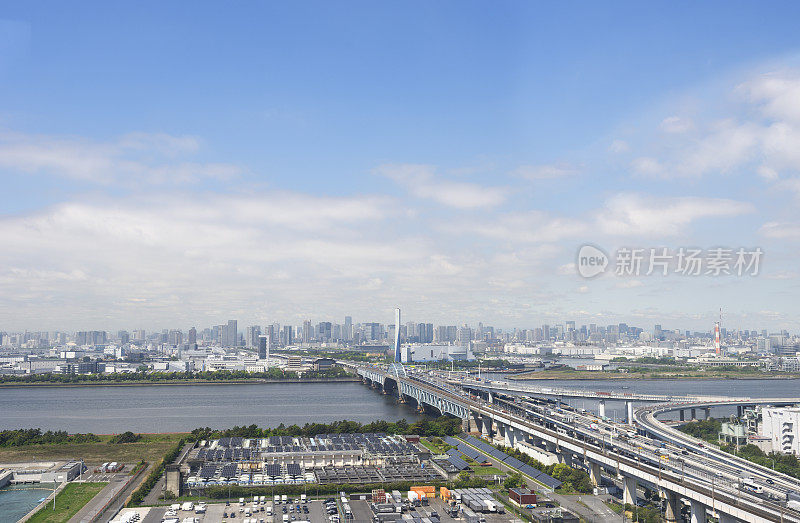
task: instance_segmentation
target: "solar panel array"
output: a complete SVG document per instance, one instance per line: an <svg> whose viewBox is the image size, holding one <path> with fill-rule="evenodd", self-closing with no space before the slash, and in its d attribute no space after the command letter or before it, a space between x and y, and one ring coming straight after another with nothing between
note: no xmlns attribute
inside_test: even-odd
<svg viewBox="0 0 800 523"><path fill-rule="evenodd" d="M455 456L449 456L447 460L450 463L459 471L465 470L469 468L469 465L463 460L459 457Z"/></svg>
<svg viewBox="0 0 800 523"><path fill-rule="evenodd" d="M557 488L563 483L559 481L531 466L526 464L519 460L500 451L496 448L477 438L468 435L463 438L486 454L495 458L507 465L518 470L539 482L544 484L553 489Z"/></svg>
<svg viewBox="0 0 800 523"><path fill-rule="evenodd" d="M298 484L317 481L321 483L353 483L357 484L395 482L404 480L415 481L432 481L442 479L434 468L423 468L419 460L419 449L400 436L377 433L357 434L321 434L310 438L302 437L276 436L255 439L237 438L222 438L194 451L189 460L194 471L187 479L187 483L200 487L232 484L257 485ZM383 466L329 466L305 470L301 464L314 452L353 453L352 459L345 456L345 462L367 459L381 458ZM453 456L460 470L468 466L459 454ZM298 453L296 457L271 454L278 453ZM323 462L341 461L337 459L324 458Z"/></svg>
<svg viewBox="0 0 800 523"><path fill-rule="evenodd" d="M218 462L225 461L247 461L254 457L249 449L243 448L219 448L215 449L200 449L197 454L197 459L207 461L214 461Z"/></svg>
<svg viewBox="0 0 800 523"><path fill-rule="evenodd" d="M400 463L389 465L383 467L365 466L324 467L320 469L314 469L318 482L322 484L331 483L347 483L354 484L377 483L404 481L432 481L442 479L438 474L417 464Z"/></svg>

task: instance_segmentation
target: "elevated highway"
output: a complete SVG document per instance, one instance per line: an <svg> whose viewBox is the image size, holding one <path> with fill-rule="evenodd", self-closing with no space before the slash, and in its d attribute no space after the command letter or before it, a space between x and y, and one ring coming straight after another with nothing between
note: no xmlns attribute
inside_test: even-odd
<svg viewBox="0 0 800 523"><path fill-rule="evenodd" d="M773 521L800 522L800 514L777 503L737 490L731 482L715 483L690 472L676 469L674 464L664 464L659 457L652 461L636 456L632 446L620 444L606 444L600 434L585 430L560 430L547 414L536 419L523 408L517 409L485 401L460 389L456 383L429 381L426 377L409 374L401 365L395 364L386 370L376 367L355 367L365 383L388 394L395 394L403 401L415 402L422 408L432 408L461 418L466 426L472 425L486 436L499 435L510 448L522 440L542 445L563 457L564 461L570 463L574 460L588 468L595 484L601 482L601 469L624 480L625 502L635 502L637 483L645 484L661 492L666 502L666 521L677 521L679 514L679 499L690 501L694 522L706 521L706 514L715 514L721 522L746 521L750 522ZM705 405L708 400L695 397L675 397L691 405ZM722 461L722 457L710 454L707 458L713 464ZM507 393L499 389L485 393ZM712 398L724 402L726 398ZM744 402L753 400L737 399Z"/></svg>

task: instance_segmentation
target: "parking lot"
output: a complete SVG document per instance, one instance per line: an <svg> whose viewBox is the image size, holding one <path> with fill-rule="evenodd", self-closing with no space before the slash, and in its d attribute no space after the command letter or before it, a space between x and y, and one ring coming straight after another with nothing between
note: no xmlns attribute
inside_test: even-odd
<svg viewBox="0 0 800 523"><path fill-rule="evenodd" d="M124 509L114 518L113 523L161 523L168 520L176 520L180 523L194 521L186 518L196 518L197 523L228 521L243 521L248 519L256 523L265 523L282 522L285 508L288 520L294 522L310 521L314 523L330 523L329 517L325 512L322 502L318 500L301 503L298 498L294 504L282 504L274 505L272 501L255 504L250 497L247 503L241 504L236 500L231 502L211 503L206 505L204 513L196 513L197 505L193 504L192 510L174 509L170 507L161 507ZM135 521L126 519L135 513L139 515ZM271 508L274 515L268 515Z"/></svg>
<svg viewBox="0 0 800 523"><path fill-rule="evenodd" d="M331 523L329 515L326 511L324 500L310 500L304 504L296 500L292 503L274 505L272 501L267 501L263 504L254 504L251 499L241 506L236 499L228 505L224 502L208 504L204 513L200 514L190 511L179 509L171 512L169 507L161 507L125 509L113 519L113 523L160 523L167 521L182 523L199 523L228 521L232 522L249 520L253 523L282 523L284 514L282 509L286 508L286 516L290 522ZM352 499L349 503L353 513L353 523L367 523L372 521L372 512L367 501ZM454 523L462 521L449 517L445 510L445 502L439 499L432 499L429 505L416 508L421 514L436 510L442 523ZM514 519L512 514L484 514L487 523L506 523ZM139 517L135 520L126 519L131 513L138 513ZM340 504L334 499L334 504L339 514ZM273 508L273 516L268 516L269 508ZM298 514L297 508L298 504L301 508ZM308 509L307 514L303 507Z"/></svg>

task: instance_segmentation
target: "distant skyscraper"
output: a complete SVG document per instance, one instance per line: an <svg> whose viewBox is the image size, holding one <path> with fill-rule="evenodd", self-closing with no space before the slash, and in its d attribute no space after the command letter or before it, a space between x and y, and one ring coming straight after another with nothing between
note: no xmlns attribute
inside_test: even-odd
<svg viewBox="0 0 800 523"><path fill-rule="evenodd" d="M316 336L319 341L330 341L332 334L332 326L331 322L319 322L317 329L317 336Z"/></svg>
<svg viewBox="0 0 800 523"><path fill-rule="evenodd" d="M196 329L197 328L193 327L189 330L188 335L188 341L189 349L195 349L197 345L197 334Z"/></svg>
<svg viewBox="0 0 800 523"><path fill-rule="evenodd" d="M248 348L258 348L259 338L261 334L261 326L251 326L248 328L247 335L246 344Z"/></svg>
<svg viewBox="0 0 800 523"><path fill-rule="evenodd" d="M344 322L344 330L342 334L343 339L348 342L353 340L353 325L351 316L346 316Z"/></svg>
<svg viewBox="0 0 800 523"><path fill-rule="evenodd" d="M227 330L228 338L229 342L227 346L230 347L234 347L238 346L239 342L239 337L237 325L237 320L229 320L227 324Z"/></svg>
<svg viewBox="0 0 800 523"><path fill-rule="evenodd" d="M258 358L261 360L267 360L269 357L269 345L267 337L268 336L262 335L258 337Z"/></svg>
<svg viewBox="0 0 800 523"><path fill-rule="evenodd" d="M282 330L281 337L281 342L283 346L287 346L292 344L294 340L292 327L289 325L285 325Z"/></svg>

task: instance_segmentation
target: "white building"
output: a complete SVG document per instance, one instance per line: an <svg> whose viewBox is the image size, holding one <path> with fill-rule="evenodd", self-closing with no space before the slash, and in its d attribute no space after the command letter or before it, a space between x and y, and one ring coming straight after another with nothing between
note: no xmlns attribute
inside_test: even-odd
<svg viewBox="0 0 800 523"><path fill-rule="evenodd" d="M794 407L766 407L762 409L762 423L761 430L762 436L771 440L772 450L778 453L800 455L800 408Z"/></svg>
<svg viewBox="0 0 800 523"><path fill-rule="evenodd" d="M410 362L442 361L459 360L474 360L474 355L468 347L457 345L433 344L410 344L402 346L401 353L403 363Z"/></svg>

